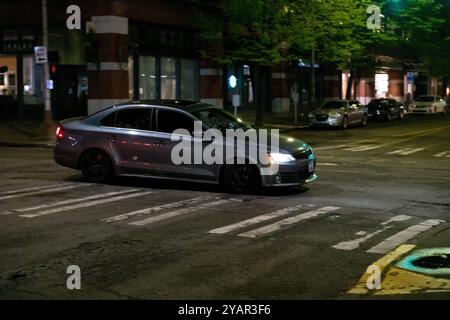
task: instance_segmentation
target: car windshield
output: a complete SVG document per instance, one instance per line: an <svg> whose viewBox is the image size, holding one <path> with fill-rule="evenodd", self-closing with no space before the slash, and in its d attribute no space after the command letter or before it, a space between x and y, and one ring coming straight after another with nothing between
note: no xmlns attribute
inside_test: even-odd
<svg viewBox="0 0 450 320"><path fill-rule="evenodd" d="M434 102L434 96L419 96L416 100L416 101L429 102Z"/></svg>
<svg viewBox="0 0 450 320"><path fill-rule="evenodd" d="M215 108L208 108L192 112L192 114L204 123L210 128L213 128L221 130L230 129L242 129L244 130L251 129L251 126L247 124L240 119L236 118L232 115L219 109Z"/></svg>
<svg viewBox="0 0 450 320"><path fill-rule="evenodd" d="M345 108L347 103L344 101L326 101L321 107L321 109L338 109Z"/></svg>

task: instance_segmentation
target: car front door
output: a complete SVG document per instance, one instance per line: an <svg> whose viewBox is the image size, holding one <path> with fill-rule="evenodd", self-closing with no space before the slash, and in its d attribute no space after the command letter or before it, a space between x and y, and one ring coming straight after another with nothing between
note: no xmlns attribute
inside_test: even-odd
<svg viewBox="0 0 450 320"><path fill-rule="evenodd" d="M154 148L155 150L155 133L150 130L153 113L153 108L144 106L140 107L131 106L122 108L105 118L102 122L102 130L105 136L107 144L117 166L119 173L129 174L150 175L157 173L158 169L155 159Z"/></svg>
<svg viewBox="0 0 450 320"><path fill-rule="evenodd" d="M194 163L194 153L197 152L197 158L202 159L204 143L200 137L193 137L194 127L194 122L196 119L189 114L176 109L166 108L158 108L156 111L156 124L158 140L155 151L160 172L164 176L190 179L215 180L217 166L200 163ZM186 134L178 135L173 135L173 132L178 129L182 129L186 130ZM183 148L181 148L180 139L184 139ZM180 161L180 159L188 159L188 161ZM172 137L177 138L172 142ZM180 149L182 149L182 153L179 153Z"/></svg>

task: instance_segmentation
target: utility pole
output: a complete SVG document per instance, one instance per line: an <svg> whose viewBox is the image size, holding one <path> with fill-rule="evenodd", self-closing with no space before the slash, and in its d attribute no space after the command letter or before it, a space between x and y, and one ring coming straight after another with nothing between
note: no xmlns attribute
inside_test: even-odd
<svg viewBox="0 0 450 320"><path fill-rule="evenodd" d="M44 95L45 101L43 119L43 133L44 137L49 138L51 137L50 132L53 122L51 110L51 99L50 90L48 87L48 80L50 80L48 57L47 61L44 65L44 74L45 86ZM47 4L47 0L42 0L42 23L43 41L43 45L46 49L48 54L48 25Z"/></svg>

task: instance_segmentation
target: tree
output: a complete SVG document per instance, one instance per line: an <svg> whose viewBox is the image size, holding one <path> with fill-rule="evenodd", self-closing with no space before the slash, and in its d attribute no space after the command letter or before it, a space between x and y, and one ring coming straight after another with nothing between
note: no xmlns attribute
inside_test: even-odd
<svg viewBox="0 0 450 320"><path fill-rule="evenodd" d="M263 110L270 108L271 100L270 94L271 90L271 66L287 61L290 58L286 55L289 20L284 10L287 0L222 0L218 6L220 12L214 15L199 13L196 19L205 49L201 51L203 56L225 65L236 63L249 65L252 71L254 85L256 92L256 126L263 126Z"/></svg>

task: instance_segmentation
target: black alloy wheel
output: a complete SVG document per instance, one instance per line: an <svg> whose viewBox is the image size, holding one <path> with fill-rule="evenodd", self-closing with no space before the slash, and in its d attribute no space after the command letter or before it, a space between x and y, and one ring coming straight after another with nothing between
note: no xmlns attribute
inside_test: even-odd
<svg viewBox="0 0 450 320"><path fill-rule="evenodd" d="M257 192L261 184L261 180L260 175L256 166L245 164L238 164L234 165L230 165L225 167L223 179L226 189L231 193L246 193L253 194Z"/></svg>
<svg viewBox="0 0 450 320"><path fill-rule="evenodd" d="M89 181L98 183L107 182L112 178L113 174L113 167L110 159L107 154L102 151L98 150L88 150L81 156L80 165L81 170L83 175L85 179Z"/></svg>

